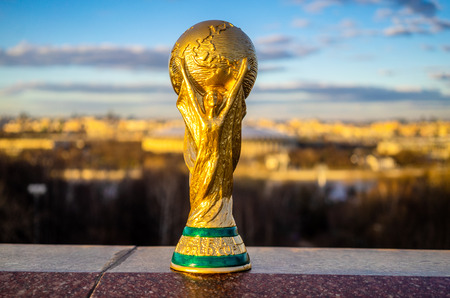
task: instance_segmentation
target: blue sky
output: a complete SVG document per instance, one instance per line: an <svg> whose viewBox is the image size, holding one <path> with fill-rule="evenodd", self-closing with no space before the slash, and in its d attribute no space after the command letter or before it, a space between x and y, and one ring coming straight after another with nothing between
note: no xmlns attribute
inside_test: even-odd
<svg viewBox="0 0 450 298"><path fill-rule="evenodd" d="M23 112L38 116L65 116L75 114L100 115L112 111L123 116L133 116L143 118L180 118L175 105L177 97L170 85L167 63L171 48L180 35L189 27L204 20L215 19L226 20L241 28L252 40L257 51L259 70L255 86L247 101L247 117L252 119L264 117L276 119L315 118L326 120L366 120L399 118L412 119L429 118L450 119L450 2L442 0L291 0L269 1L227 1L223 2L170 0L166 1L146 0L66 1L0 0L0 115L16 115Z"/></svg>

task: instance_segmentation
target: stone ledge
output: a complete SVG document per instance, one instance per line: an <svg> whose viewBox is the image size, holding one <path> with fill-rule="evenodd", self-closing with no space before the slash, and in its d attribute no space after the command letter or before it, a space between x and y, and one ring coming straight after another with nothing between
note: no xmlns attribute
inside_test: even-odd
<svg viewBox="0 0 450 298"><path fill-rule="evenodd" d="M15 272L19 271L26 272L101 272L111 262L118 256L132 250L135 246L100 246L78 245L40 245L0 244L0 271L10 271Z"/></svg>
<svg viewBox="0 0 450 298"><path fill-rule="evenodd" d="M446 296L450 291L450 251L426 250L329 249L323 248L248 247L253 267L249 272L218 275L199 275L174 272L169 269L170 260L174 247L95 246L39 245L27 245L1 244L0 249L0 296L34 295L39 296L177 296L232 296L321 295L367 296L399 295L404 296Z"/></svg>

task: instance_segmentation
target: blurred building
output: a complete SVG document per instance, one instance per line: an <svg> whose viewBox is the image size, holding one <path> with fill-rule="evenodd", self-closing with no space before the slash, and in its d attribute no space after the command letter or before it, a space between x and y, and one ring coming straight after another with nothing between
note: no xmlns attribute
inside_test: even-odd
<svg viewBox="0 0 450 298"><path fill-rule="evenodd" d="M393 156L403 151L409 151L418 153L433 159L445 160L450 158L450 137L412 137L408 138L405 137L401 138L395 138L379 142L376 150L378 154L384 155Z"/></svg>
<svg viewBox="0 0 450 298"><path fill-rule="evenodd" d="M97 169L75 169L53 170L50 175L54 178L59 178L68 181L76 182L97 181L121 181L125 179L142 179L142 169L138 168L134 169L117 169L113 170Z"/></svg>
<svg viewBox="0 0 450 298"><path fill-rule="evenodd" d="M242 159L255 157L273 153L285 153L294 147L296 143L296 139L288 134L281 132L277 130L264 127L259 127L247 125L243 125L242 132L242 142L241 157ZM155 131L148 137L143 138L142 143L142 150L157 153L183 153L184 136L185 128L183 122L175 124L173 124Z"/></svg>
<svg viewBox="0 0 450 298"><path fill-rule="evenodd" d="M159 129L155 130L151 135L142 139L142 148L144 151L156 153L182 153L183 151L184 126L182 122L174 125L168 125Z"/></svg>
<svg viewBox="0 0 450 298"><path fill-rule="evenodd" d="M55 146L55 142L49 139L35 138L10 138L6 139L0 139L0 150L10 155L17 155L24 150L35 150L39 149L44 150L52 150Z"/></svg>

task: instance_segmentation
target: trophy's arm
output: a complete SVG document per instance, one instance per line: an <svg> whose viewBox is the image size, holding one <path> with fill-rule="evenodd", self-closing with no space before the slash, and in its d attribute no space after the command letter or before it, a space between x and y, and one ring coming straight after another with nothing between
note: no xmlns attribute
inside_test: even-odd
<svg viewBox="0 0 450 298"><path fill-rule="evenodd" d="M195 95L195 92L186 73L185 66L185 60L182 58L176 58L176 63L180 69L182 73L183 81L185 84L188 93L195 110L195 111L199 116L203 118L205 116L204 115L201 109L198 104L198 102Z"/></svg>
<svg viewBox="0 0 450 298"><path fill-rule="evenodd" d="M248 68L248 63L247 58L244 58L241 63L241 66L239 71L238 78L227 96L228 98L226 105L222 111L221 110L220 116L221 118L225 116L228 112L233 104L236 98L239 91L240 91L246 72L247 74Z"/></svg>

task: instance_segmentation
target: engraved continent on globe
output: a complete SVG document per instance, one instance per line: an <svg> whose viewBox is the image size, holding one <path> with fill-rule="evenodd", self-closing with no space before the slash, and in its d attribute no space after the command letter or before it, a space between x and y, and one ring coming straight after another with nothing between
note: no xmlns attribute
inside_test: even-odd
<svg viewBox="0 0 450 298"><path fill-rule="evenodd" d="M187 74L192 81L196 89L203 95L207 93L209 87L222 88L226 90L230 90L231 86L237 78L239 72L240 60L247 58L249 69L243 81L243 85L245 97L248 96L255 82L258 66L254 47L248 36L240 29L225 21L213 21L200 22L187 30L177 41L172 51L169 64L169 68L172 85L176 93L179 94L183 80L181 72L176 62L176 58L181 58L185 59Z"/></svg>

